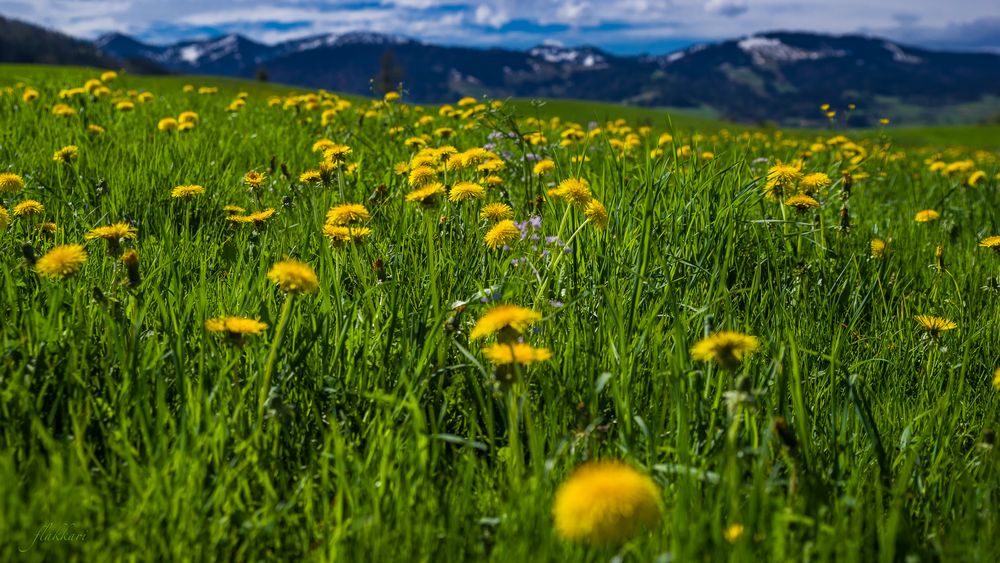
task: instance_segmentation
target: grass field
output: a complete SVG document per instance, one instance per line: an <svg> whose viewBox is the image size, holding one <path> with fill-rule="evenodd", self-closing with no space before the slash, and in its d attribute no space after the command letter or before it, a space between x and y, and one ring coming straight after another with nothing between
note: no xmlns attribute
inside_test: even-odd
<svg viewBox="0 0 1000 563"><path fill-rule="evenodd" d="M473 100L430 108L203 77L104 77L94 70L2 66L0 71L0 335L0 558L4 561L182 560L497 561L996 561L1000 555L1000 472L994 432L999 417L1000 254L999 160L995 140L978 128L860 132L758 131L677 115L670 131L663 113L572 102L491 104Z"/></svg>

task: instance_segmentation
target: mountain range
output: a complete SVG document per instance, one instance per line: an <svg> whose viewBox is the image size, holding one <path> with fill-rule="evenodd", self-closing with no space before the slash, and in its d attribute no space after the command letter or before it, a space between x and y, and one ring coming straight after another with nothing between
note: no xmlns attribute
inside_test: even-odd
<svg viewBox="0 0 1000 563"><path fill-rule="evenodd" d="M869 125L886 115L898 122L927 123L972 122L1000 113L1000 54L929 51L870 36L783 32L763 33L732 40L697 45L665 55L618 56L592 46L568 47L548 43L525 50L434 45L398 35L359 32L316 36L268 45L237 34L156 46L118 32L102 36L92 44L96 57L170 72L264 79L279 83L365 95L377 94L402 84L410 101L430 103L451 102L462 96L572 98L659 107L694 108L742 122L774 122L784 125L815 125L827 119L818 107L826 102L841 110L854 103L860 108L848 116L853 125ZM0 60L9 60L3 32L0 28ZM27 42L41 50L43 41Z"/></svg>

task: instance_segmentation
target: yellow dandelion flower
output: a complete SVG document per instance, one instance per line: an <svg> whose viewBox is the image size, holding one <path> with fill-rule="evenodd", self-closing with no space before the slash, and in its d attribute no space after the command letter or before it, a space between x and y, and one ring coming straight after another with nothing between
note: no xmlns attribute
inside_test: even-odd
<svg viewBox="0 0 1000 563"><path fill-rule="evenodd" d="M739 366L745 357L754 352L759 346L759 341L756 337L735 331L720 331L711 334L699 341L691 347L690 352L693 359L706 362L713 361L728 369L733 369Z"/></svg>
<svg viewBox="0 0 1000 563"><path fill-rule="evenodd" d="M735 544L743 536L745 528L742 524L734 523L727 527L724 532L724 538L728 543Z"/></svg>
<svg viewBox="0 0 1000 563"><path fill-rule="evenodd" d="M171 117L165 117L167 118L160 119L157 125L158 130L163 131L174 131L178 129L179 123L175 118Z"/></svg>
<svg viewBox="0 0 1000 563"><path fill-rule="evenodd" d="M598 228L602 230L606 228L609 222L609 215L604 205L596 199L591 199L586 205L584 212L585 216Z"/></svg>
<svg viewBox="0 0 1000 563"><path fill-rule="evenodd" d="M133 102L127 100L123 100L118 102L115 106L116 110L122 112L128 112L134 110L135 106Z"/></svg>
<svg viewBox="0 0 1000 563"><path fill-rule="evenodd" d="M538 312L521 306L509 304L496 305L481 316L470 333L470 340L477 340L496 333L508 334L512 332L516 334L522 333L532 324L541 320L543 316Z"/></svg>
<svg viewBox="0 0 1000 563"><path fill-rule="evenodd" d="M448 199L453 202L458 202L470 199L483 199L486 194L485 190L481 185L471 182L462 181L455 184L452 188L449 194Z"/></svg>
<svg viewBox="0 0 1000 563"><path fill-rule="evenodd" d="M660 518L660 490L652 479L620 461L598 461L582 465L560 486L556 493L553 508L553 515L556 532L565 540L586 542L595 545L621 545L636 535L645 527L652 527Z"/></svg>
<svg viewBox="0 0 1000 563"><path fill-rule="evenodd" d="M501 220L494 225L486 234L484 238L484 242L492 251L516 241L520 238L520 231L512 220Z"/></svg>
<svg viewBox="0 0 1000 563"><path fill-rule="evenodd" d="M327 223L323 228L323 234L329 238L335 243L344 243L358 241L372 234L371 229L366 227L354 227Z"/></svg>
<svg viewBox="0 0 1000 563"><path fill-rule="evenodd" d="M105 133L105 129L99 125L93 124L88 124L86 130L88 134L93 135L100 135Z"/></svg>
<svg viewBox="0 0 1000 563"><path fill-rule="evenodd" d="M779 162L770 168L767 173L767 180L765 186L765 193L768 198L776 200L781 199L787 191L791 190L801 177L800 166L785 164Z"/></svg>
<svg viewBox="0 0 1000 563"><path fill-rule="evenodd" d="M944 318L928 315L917 315L914 318L929 335L936 337L942 333L951 330L956 329L958 325L954 322Z"/></svg>
<svg viewBox="0 0 1000 563"><path fill-rule="evenodd" d="M489 221L501 221L507 219L513 219L514 215L513 209L508 204L497 202L484 205L480 213L480 218Z"/></svg>
<svg viewBox="0 0 1000 563"><path fill-rule="evenodd" d="M363 204L345 203L334 207L329 210L326 216L326 223L330 225L342 225L354 222L360 222L367 221L371 218L369 212Z"/></svg>
<svg viewBox="0 0 1000 563"><path fill-rule="evenodd" d="M239 223L253 223L256 225L261 225L276 214L275 210L271 207L266 209L245 215L234 215L227 217L227 220Z"/></svg>
<svg viewBox="0 0 1000 563"><path fill-rule="evenodd" d="M318 170L308 170L300 174L298 179L300 183L309 184L317 184L322 182L323 180L321 172Z"/></svg>
<svg viewBox="0 0 1000 563"><path fill-rule="evenodd" d="M926 209L917 212L914 218L916 222L929 222L934 221L940 218L940 213L932 209Z"/></svg>
<svg viewBox="0 0 1000 563"><path fill-rule="evenodd" d="M205 326L206 330L213 333L221 334L227 337L232 343L242 345L248 336L255 336L259 335L268 328L267 324L255 319L237 316L224 316L205 320Z"/></svg>
<svg viewBox="0 0 1000 563"><path fill-rule="evenodd" d="M887 244L884 240L875 238L870 241L870 245L871 257L876 259L884 257L885 252L886 250Z"/></svg>
<svg viewBox="0 0 1000 563"><path fill-rule="evenodd" d="M438 196L445 193L444 185L438 182L434 182L412 191L405 196L406 201L411 202L415 202L426 205L433 203Z"/></svg>
<svg viewBox="0 0 1000 563"><path fill-rule="evenodd" d="M1000 368L997 368L994 372L992 379L992 383L995 389L1000 390Z"/></svg>
<svg viewBox="0 0 1000 563"><path fill-rule="evenodd" d="M393 101L398 101L401 97L398 92L390 91L385 94L383 100L388 103L395 102Z"/></svg>
<svg viewBox="0 0 1000 563"><path fill-rule="evenodd" d="M53 161L68 163L77 158L79 150L77 146L73 145L68 145L56 151L53 156Z"/></svg>
<svg viewBox="0 0 1000 563"><path fill-rule="evenodd" d="M32 199L28 199L17 204L13 209L14 217L28 217L34 215L39 215L44 213L45 209L44 205L37 201Z"/></svg>
<svg viewBox="0 0 1000 563"><path fill-rule="evenodd" d="M810 196L805 194L796 194L785 199L784 205L795 208L798 212L804 212L813 209L819 208L820 204L817 200Z"/></svg>
<svg viewBox="0 0 1000 563"><path fill-rule="evenodd" d="M799 187L806 195L811 195L820 191L830 186L832 182L828 175L820 172L804 175L799 182Z"/></svg>
<svg viewBox="0 0 1000 563"><path fill-rule="evenodd" d="M435 170L429 166L416 166L409 171L408 182L411 187L416 187L425 185L434 181L437 174Z"/></svg>
<svg viewBox="0 0 1000 563"><path fill-rule="evenodd" d="M337 163L344 162L352 150L349 146L338 144L333 144L323 149L323 158L329 161Z"/></svg>
<svg viewBox="0 0 1000 563"><path fill-rule="evenodd" d="M971 187L975 187L983 180L987 177L986 172L982 170L977 170L971 174L967 180L967 185Z"/></svg>
<svg viewBox="0 0 1000 563"><path fill-rule="evenodd" d="M91 230L84 236L85 240L103 239L106 240L121 240L119 239L133 240L137 238L137 230L127 223L121 222L105 226L97 227Z"/></svg>
<svg viewBox="0 0 1000 563"><path fill-rule="evenodd" d="M25 103L29 103L33 101L39 97L38 91L32 88L26 88L22 94L22 99Z"/></svg>
<svg viewBox="0 0 1000 563"><path fill-rule="evenodd" d="M1000 252L1000 236L990 236L983 239L979 242L978 246L982 247L989 248L995 251Z"/></svg>
<svg viewBox="0 0 1000 563"><path fill-rule="evenodd" d="M547 173L555 170L555 162L549 159L544 159L539 161L534 165L533 170L533 175L543 175Z"/></svg>
<svg viewBox="0 0 1000 563"><path fill-rule="evenodd" d="M53 235L58 229L57 224L53 222L43 222L35 225L35 229L41 233L47 235Z"/></svg>
<svg viewBox="0 0 1000 563"><path fill-rule="evenodd" d="M579 207L584 207L593 197L588 183L585 179L569 178L561 182L553 192L556 196L566 200L570 203Z"/></svg>
<svg viewBox="0 0 1000 563"><path fill-rule="evenodd" d="M546 348L537 348L522 342L513 342L511 343L497 343L482 349L482 354L495 365L501 366L513 364L528 365L532 363L550 360L552 356L551 351Z"/></svg>
<svg viewBox="0 0 1000 563"><path fill-rule="evenodd" d="M36 261L35 270L41 275L45 277L60 279L76 274L83 266L87 260L88 256L82 245L74 244L57 246Z"/></svg>
<svg viewBox="0 0 1000 563"><path fill-rule="evenodd" d="M0 193L15 193L24 188L24 182L21 176L17 174L5 172L0 174Z"/></svg>
<svg viewBox="0 0 1000 563"><path fill-rule="evenodd" d="M314 271L308 264L292 259L288 259L275 264L266 276L282 290L287 293L312 293L317 291L319 287L319 281Z"/></svg>
<svg viewBox="0 0 1000 563"><path fill-rule="evenodd" d="M258 189L266 179L266 175L251 169L243 177L243 182L249 189Z"/></svg>
<svg viewBox="0 0 1000 563"><path fill-rule="evenodd" d="M9 225L10 221L10 216L7 209L0 205L0 231L4 230Z"/></svg>
<svg viewBox="0 0 1000 563"><path fill-rule="evenodd" d="M182 124L187 123L197 124L199 121L199 116L196 112L192 111L185 111L181 112L177 119L178 123Z"/></svg>
<svg viewBox="0 0 1000 563"><path fill-rule="evenodd" d="M199 185L181 185L183 186L178 186L172 189L171 193L171 197L177 199L189 199L204 193L204 188Z"/></svg>
<svg viewBox="0 0 1000 563"><path fill-rule="evenodd" d="M51 111L53 115L61 117L69 117L77 115L77 110L66 104L59 103L53 106Z"/></svg>

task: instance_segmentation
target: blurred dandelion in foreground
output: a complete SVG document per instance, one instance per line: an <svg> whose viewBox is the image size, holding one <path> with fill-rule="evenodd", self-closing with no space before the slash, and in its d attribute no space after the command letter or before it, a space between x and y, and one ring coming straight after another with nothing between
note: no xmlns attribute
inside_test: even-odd
<svg viewBox="0 0 1000 563"><path fill-rule="evenodd" d="M926 222L930 222L936 220L940 218L940 213L932 209L927 209L919 211L915 214L914 220L921 223Z"/></svg>
<svg viewBox="0 0 1000 563"><path fill-rule="evenodd" d="M992 383L994 388L1000 391L1000 368L998 368L993 372Z"/></svg>
<svg viewBox="0 0 1000 563"><path fill-rule="evenodd" d="M511 342L532 324L542 319L541 313L521 306L510 304L502 304L493 307L487 311L478 319L469 336L472 341L498 333L500 342Z"/></svg>
<svg viewBox="0 0 1000 563"><path fill-rule="evenodd" d="M632 538L644 528L655 525L660 516L659 489L652 479L620 461L599 461L583 464L560 486L556 493L553 508L553 515L556 532L564 539L585 542L596 545L619 546Z"/></svg>
<svg viewBox="0 0 1000 563"><path fill-rule="evenodd" d="M0 231L4 230L9 225L10 221L10 216L6 208L0 205Z"/></svg>
<svg viewBox="0 0 1000 563"><path fill-rule="evenodd" d="M495 250L501 247L509 244L519 239L521 233L513 221L508 219L496 223L486 234L484 238L484 244L492 250Z"/></svg>
<svg viewBox="0 0 1000 563"><path fill-rule="evenodd" d="M917 315L914 318L929 335L936 338L944 332L955 329L959 326L954 322L944 318L930 315Z"/></svg>
<svg viewBox="0 0 1000 563"><path fill-rule="evenodd" d="M14 193L19 191L24 188L24 183L22 177L16 174L4 172L6 173L0 173L0 193Z"/></svg>
<svg viewBox="0 0 1000 563"><path fill-rule="evenodd" d="M75 274L83 267L88 257L82 245L74 244L57 246L36 261L35 269L41 276L58 279L62 279Z"/></svg>
<svg viewBox="0 0 1000 563"><path fill-rule="evenodd" d="M745 357L757 350L759 346L759 341L756 337L735 331L720 331L711 334L694 344L690 350L691 355L695 360L707 362L713 361L727 369L737 369Z"/></svg>
<svg viewBox="0 0 1000 563"><path fill-rule="evenodd" d="M494 365L506 365L513 364L526 365L537 362L546 361L552 357L551 351L546 348L537 348L529 344L521 342L516 342L512 343L499 343L483 348L482 352Z"/></svg>
<svg viewBox="0 0 1000 563"><path fill-rule="evenodd" d="M255 319L237 316L225 316L206 320L205 327L207 331L224 335L231 344L241 345L245 343L247 337L259 335L268 328L267 324Z"/></svg>
<svg viewBox="0 0 1000 563"><path fill-rule="evenodd" d="M319 284L318 279L313 269L308 264L292 259L288 259L275 264L266 276L284 292L289 293L312 293L318 290Z"/></svg>

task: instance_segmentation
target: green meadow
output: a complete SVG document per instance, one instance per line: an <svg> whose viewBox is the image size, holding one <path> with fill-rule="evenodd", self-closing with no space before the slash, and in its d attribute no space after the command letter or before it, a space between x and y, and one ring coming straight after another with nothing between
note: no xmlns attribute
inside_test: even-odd
<svg viewBox="0 0 1000 563"><path fill-rule="evenodd" d="M433 107L355 97L211 77L104 77L95 69L3 65L0 73L0 484L0 561L176 560L181 561L994 561L1000 558L1000 459L994 437L1000 418L1000 238L998 127L769 130L727 124L702 115L581 102L464 100ZM593 484L582 477L598 460L613 461L643 483L642 491L617 478ZM504 305L519 305L523 322L495 320ZM365 212L342 219L344 204L363 205ZM295 277L286 259L316 276ZM740 335L728 348L719 333Z"/></svg>

